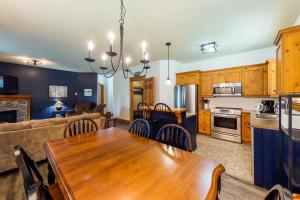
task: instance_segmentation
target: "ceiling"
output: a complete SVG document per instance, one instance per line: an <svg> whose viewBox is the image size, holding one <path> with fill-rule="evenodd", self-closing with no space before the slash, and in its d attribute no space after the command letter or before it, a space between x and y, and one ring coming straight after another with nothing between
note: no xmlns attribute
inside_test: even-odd
<svg viewBox="0 0 300 200"><path fill-rule="evenodd" d="M294 0L185 0L124 0L127 11L125 26L125 55L130 55L134 61L134 66L141 57L140 42L144 40L148 41L150 58L152 60L166 59L167 55L166 41L171 41L171 59L184 63L272 46L275 37L279 29L291 26L300 12L300 0ZM97 44L93 56L100 61L101 54L108 49L107 33L113 30L117 36L120 4L119 0L87 0L83 1L65 0L28 0L24 1L16 0L1 0L0 9L0 61L22 63L25 57L30 58L44 59L48 61L45 67L85 72L90 71L84 59L87 54L86 42L91 39ZM218 45L218 52L206 55L201 54L200 44L216 41Z"/></svg>

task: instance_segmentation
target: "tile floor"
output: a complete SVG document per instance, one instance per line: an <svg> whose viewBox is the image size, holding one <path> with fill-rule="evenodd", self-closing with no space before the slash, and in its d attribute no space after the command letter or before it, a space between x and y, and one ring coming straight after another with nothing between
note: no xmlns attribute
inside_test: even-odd
<svg viewBox="0 0 300 200"><path fill-rule="evenodd" d="M233 176L251 183L253 183L252 164L252 152L250 144L240 144L222 140L220 140L203 135L197 134L197 150L193 152L202 156L205 156L218 161L218 162L222 163L225 168L225 173L229 175Z"/></svg>

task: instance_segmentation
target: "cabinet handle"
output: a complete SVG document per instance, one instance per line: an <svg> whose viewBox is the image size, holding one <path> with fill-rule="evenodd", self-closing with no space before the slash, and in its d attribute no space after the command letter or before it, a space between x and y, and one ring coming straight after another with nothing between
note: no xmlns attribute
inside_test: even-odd
<svg viewBox="0 0 300 200"><path fill-rule="evenodd" d="M247 123L247 128L251 128L250 123Z"/></svg>

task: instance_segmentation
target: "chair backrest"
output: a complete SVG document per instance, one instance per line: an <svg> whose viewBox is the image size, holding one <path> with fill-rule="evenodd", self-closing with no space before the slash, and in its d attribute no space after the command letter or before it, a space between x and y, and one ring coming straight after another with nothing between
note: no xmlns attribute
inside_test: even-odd
<svg viewBox="0 0 300 200"><path fill-rule="evenodd" d="M47 188L43 183L43 179L34 162L27 154L24 149L18 145L14 147L14 154L16 161L16 163L22 175L23 179L23 184L25 192L26 195L28 199L32 199L30 197L34 196L38 199L48 200L52 199L50 194L47 190ZM37 187L38 185L38 189L37 191Z"/></svg>
<svg viewBox="0 0 300 200"><path fill-rule="evenodd" d="M140 116L141 117L146 120L149 120L151 117L151 109L149 105L145 103L139 103L137 106L137 110Z"/></svg>
<svg viewBox="0 0 300 200"><path fill-rule="evenodd" d="M156 111L163 112L172 112L171 108L167 105L163 103L158 103L154 106L154 110Z"/></svg>
<svg viewBox="0 0 300 200"><path fill-rule="evenodd" d="M93 108L92 103L88 102L78 102L77 104L76 102L75 109L75 113L77 114L81 114L85 112L85 113L89 113L89 111L90 113L92 106Z"/></svg>
<svg viewBox="0 0 300 200"><path fill-rule="evenodd" d="M174 124L166 124L168 125L164 125L158 132L157 137L156 135L156 140L162 143L172 146L191 152L192 150L191 136L187 130L181 126Z"/></svg>
<svg viewBox="0 0 300 200"><path fill-rule="evenodd" d="M278 185L273 186L268 192L264 199L265 200L292 200L292 196L291 192L286 189L285 189L280 185L276 184Z"/></svg>
<svg viewBox="0 0 300 200"><path fill-rule="evenodd" d="M129 128L129 132L133 133L134 134L148 138L150 137L150 127L148 121L147 121L143 119L137 119L135 120L131 123L131 124Z"/></svg>
<svg viewBox="0 0 300 200"><path fill-rule="evenodd" d="M96 131L98 130L98 126L94 120L86 118L81 119L77 120L76 120L69 123L65 129L64 132L64 138L82 134L91 132Z"/></svg>

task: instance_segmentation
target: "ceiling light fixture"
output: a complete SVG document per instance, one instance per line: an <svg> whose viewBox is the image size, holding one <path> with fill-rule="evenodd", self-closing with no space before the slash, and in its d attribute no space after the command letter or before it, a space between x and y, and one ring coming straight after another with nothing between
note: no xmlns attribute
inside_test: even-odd
<svg viewBox="0 0 300 200"><path fill-rule="evenodd" d="M167 42L166 45L168 49L168 76L166 81L166 85L171 85L172 83L170 79L169 72L169 53L170 55L169 49L171 45L171 43L169 42Z"/></svg>
<svg viewBox="0 0 300 200"><path fill-rule="evenodd" d="M35 59L29 59L27 60L28 59L24 60L24 63L33 64L31 65L36 66L40 64L41 65L46 65L46 61L42 61Z"/></svg>
<svg viewBox="0 0 300 200"><path fill-rule="evenodd" d="M130 69L129 70L129 65L132 60L129 56L124 59L124 53L123 49L124 49L123 43L124 37L124 25L125 21L126 11L123 0L121 0L121 6L119 23L120 25L120 43L119 56L116 63L113 62L113 58L119 55L113 51L113 47L115 38L114 32L109 32L108 37L110 43L109 47L109 51L106 52L101 56L102 60L102 65L98 68L101 70L96 70L92 67L92 63L96 61L91 55L93 50L95 46L93 42L91 41L88 42L88 57L84 59L87 61L92 72L103 75L107 78L113 77L117 72L122 70L124 78L127 79L129 74L137 77L141 76L145 76L147 74L147 70L150 68L149 63L150 62L148 53L146 50L147 46L147 42L143 41L141 46L143 58L140 61L143 65L141 70L134 72Z"/></svg>
<svg viewBox="0 0 300 200"><path fill-rule="evenodd" d="M212 43L202 44L201 47L201 51L205 54L215 52L217 51L217 46L216 42L210 42Z"/></svg>

